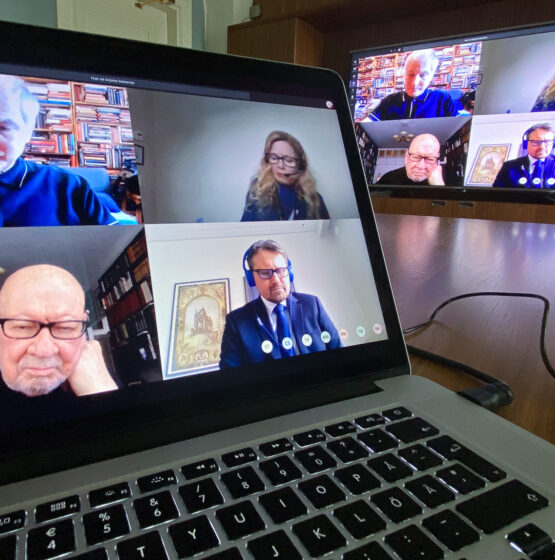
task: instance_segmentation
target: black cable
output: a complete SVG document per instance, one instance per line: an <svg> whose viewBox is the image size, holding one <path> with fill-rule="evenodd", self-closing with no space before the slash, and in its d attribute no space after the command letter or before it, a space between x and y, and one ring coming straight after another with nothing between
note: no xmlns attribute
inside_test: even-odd
<svg viewBox="0 0 555 560"><path fill-rule="evenodd" d="M540 337L540 353L544 364L550 374L555 378L555 370L549 360L545 347L545 340L547 323L549 312L550 304L548 299L538 294L528 293L498 292L473 292L453 297L440 304L433 312L428 320L412 327L403 330L403 334L409 334L427 326L432 323L439 311L451 302L462 299L479 296L527 297L541 300L544 304L544 309L542 319ZM479 379L485 381L485 379L477 374L484 376L493 380L487 382L502 383L502 382L477 370L459 362L451 361L454 365L453 366ZM416 351L425 352L419 349L415 349ZM406 347L410 349L415 347Z"/></svg>

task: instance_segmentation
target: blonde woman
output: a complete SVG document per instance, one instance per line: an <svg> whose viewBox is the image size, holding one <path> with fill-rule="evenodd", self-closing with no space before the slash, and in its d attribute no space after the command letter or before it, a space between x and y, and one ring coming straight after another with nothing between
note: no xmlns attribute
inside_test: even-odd
<svg viewBox="0 0 555 560"><path fill-rule="evenodd" d="M241 221L305 220L310 219L329 219L329 215L323 199L316 189L315 181L308 167L307 157L299 141L291 135L282 131L273 131L267 137L260 169L252 181L246 199L245 206Z"/></svg>

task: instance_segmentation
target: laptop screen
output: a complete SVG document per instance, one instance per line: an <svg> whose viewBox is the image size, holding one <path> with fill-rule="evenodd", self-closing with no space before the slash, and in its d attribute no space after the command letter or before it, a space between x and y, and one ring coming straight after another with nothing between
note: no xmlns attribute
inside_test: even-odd
<svg viewBox="0 0 555 560"><path fill-rule="evenodd" d="M55 67L5 60L0 65L0 104L4 153L0 163L0 263L5 272L0 277L0 358L3 437L30 430L163 403L175 399L265 383L275 388L296 377L315 384L326 370L333 379L375 372L375 377L406 359L398 352L400 335L373 224L367 222L371 213L344 94L334 79L307 82L279 78L264 66L259 75L230 75L233 65L218 72L214 64L204 72L192 67L190 73L169 66L180 79L162 79L152 67L133 72L120 61L121 73L85 70L79 60ZM374 235L375 252L368 251L367 240ZM285 65L276 65L285 76L289 71Z"/></svg>

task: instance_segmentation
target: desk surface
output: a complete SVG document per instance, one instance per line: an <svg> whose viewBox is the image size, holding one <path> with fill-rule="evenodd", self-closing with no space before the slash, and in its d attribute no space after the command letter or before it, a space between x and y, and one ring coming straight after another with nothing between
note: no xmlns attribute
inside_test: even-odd
<svg viewBox="0 0 555 560"><path fill-rule="evenodd" d="M555 225L418 216L378 215L376 218L401 323L404 329L427 320L432 311L445 300L464 293L482 291L526 292L539 294L548 298L552 306L546 333L546 349L551 365L555 364L555 320L553 316L555 303ZM434 324L406 338L408 344L457 360L502 380L513 389L514 403L499 410L499 415L555 444L555 382L542 362L539 345L543 303L536 299L482 296L453 302L439 312ZM411 355L413 373L427 377L455 391L481 384L465 374Z"/></svg>

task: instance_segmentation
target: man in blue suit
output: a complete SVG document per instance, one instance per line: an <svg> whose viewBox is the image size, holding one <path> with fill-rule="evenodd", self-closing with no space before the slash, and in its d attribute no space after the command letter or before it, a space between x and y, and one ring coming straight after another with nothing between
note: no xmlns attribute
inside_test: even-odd
<svg viewBox="0 0 555 560"><path fill-rule="evenodd" d="M338 332L319 299L311 295L291 292L291 283L293 276L291 263L283 249L274 240L262 240L254 243L244 255L243 266L249 286L256 286L260 297L233 311L227 315L221 346L220 369L258 362L338 348L342 346Z"/></svg>
<svg viewBox="0 0 555 560"><path fill-rule="evenodd" d="M555 157L552 153L554 140L554 131L552 125L548 123L538 123L531 127L524 133L523 145L528 155L504 162L493 183L492 187L513 188L542 188L555 189Z"/></svg>

